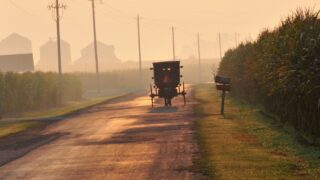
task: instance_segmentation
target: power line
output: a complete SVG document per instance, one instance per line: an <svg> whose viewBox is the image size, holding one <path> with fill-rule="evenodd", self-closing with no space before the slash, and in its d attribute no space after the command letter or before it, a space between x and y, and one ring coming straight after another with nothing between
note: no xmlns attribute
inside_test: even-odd
<svg viewBox="0 0 320 180"><path fill-rule="evenodd" d="M121 14L117 13L117 15L115 14L110 13L110 11L106 11L105 9L99 8L101 9L96 9L106 15L122 19L130 20L131 21L135 19L135 18L132 17L136 17L134 15L130 16L123 15L121 12ZM105 5L105 3L104 3L101 5Z"/></svg>
<svg viewBox="0 0 320 180"><path fill-rule="evenodd" d="M120 13L121 14L125 14L126 17L129 18L133 17L135 15L131 14L130 14L116 8L115 8L108 3L105 3L104 1L103 5L110 8L111 9L115 11Z"/></svg>
<svg viewBox="0 0 320 180"><path fill-rule="evenodd" d="M7 0L13 7L22 12L30 16L35 17L39 19L47 20L42 14L38 14L34 12L32 12L24 8L23 8L15 2L12 0Z"/></svg>
<svg viewBox="0 0 320 180"><path fill-rule="evenodd" d="M120 18L132 20L132 17L134 17L134 15L128 13L123 11L116 8L115 8L108 3L104 3L103 5L113 10L119 14L121 14L121 16L118 15L116 16ZM183 22L179 20L167 19L154 18L146 17L142 17L142 18L148 22L157 23L161 23L170 24L170 22L179 22L177 21ZM180 26L178 27L181 29L185 29ZM183 30L186 32L187 32L187 30ZM194 32L191 33L194 34L196 33ZM151 26L154 28L154 25ZM190 31L187 33L190 33L191 35ZM139 17L141 18L141 16ZM184 22L186 22L185 20ZM159 29L158 27L157 29Z"/></svg>
<svg viewBox="0 0 320 180"><path fill-rule="evenodd" d="M8 0L9 3L17 9L20 10L20 11L33 16L35 15L25 9L16 4L13 0Z"/></svg>

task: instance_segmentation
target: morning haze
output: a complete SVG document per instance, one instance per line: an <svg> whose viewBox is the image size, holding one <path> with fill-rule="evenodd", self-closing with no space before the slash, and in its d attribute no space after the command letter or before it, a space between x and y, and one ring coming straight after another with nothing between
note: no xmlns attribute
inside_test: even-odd
<svg viewBox="0 0 320 180"><path fill-rule="evenodd" d="M260 31L266 28L272 28L279 24L281 18L287 15L298 7L317 7L317 0L277 0L267 1L245 0L240 1L234 0L219 1L213 0L200 0L196 1L176 0L175 1L169 0L155 1L145 0L127 0L123 1L115 0L106 0L101 4L97 2L97 18L98 40L109 45L114 45L116 55L123 61L131 60L135 61L138 59L137 50L137 33L135 17L139 13L141 17L142 49L143 59L151 60L158 59L169 59L172 57L171 52L171 41L170 26L176 26L176 35L177 57L186 58L197 53L196 48L196 33L200 32L202 41L202 56L206 58L219 57L217 33L222 32L222 46L223 50L235 46L235 33L239 33L238 41L254 39ZM33 45L33 52L35 56L35 61L39 61L39 47L49 40L49 38L56 38L56 29L51 14L47 7L53 1L49 0L2 0L0 3L0 20L3 24L0 34L0 40L15 32L30 39ZM72 60L80 58L80 50L92 42L92 25L91 6L89 1L85 0L62 0L68 7L64 12L63 19L61 23L61 38L71 44Z"/></svg>

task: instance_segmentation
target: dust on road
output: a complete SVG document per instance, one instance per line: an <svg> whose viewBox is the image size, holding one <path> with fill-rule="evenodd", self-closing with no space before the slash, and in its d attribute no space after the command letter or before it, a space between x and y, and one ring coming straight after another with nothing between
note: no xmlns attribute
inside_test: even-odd
<svg viewBox="0 0 320 180"><path fill-rule="evenodd" d="M197 152L197 148L193 138L193 129L192 127L194 120L192 107L194 102L190 96L188 97L188 104L183 107L183 101L181 97L176 98L173 102L174 107L167 108L163 107L162 101L157 100L155 109L151 109L150 100L146 95L130 99L117 101L98 106L85 111L77 115L51 125L44 130L40 135L47 136L59 134L60 136L56 139L31 151L22 157L0 167L0 179L198 179L199 176L191 171L192 165L192 159Z"/></svg>

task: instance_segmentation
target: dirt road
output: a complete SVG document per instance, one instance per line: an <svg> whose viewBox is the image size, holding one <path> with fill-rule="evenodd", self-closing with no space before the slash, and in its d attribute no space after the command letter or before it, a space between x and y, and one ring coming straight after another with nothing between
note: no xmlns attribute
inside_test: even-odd
<svg viewBox="0 0 320 180"><path fill-rule="evenodd" d="M182 97L177 98L173 101L174 107L168 108L163 107L162 101L158 101L154 109L150 109L150 99L145 95L119 100L92 108L74 116L53 124L45 128L41 133L41 137L49 137L54 134L56 138L34 149L23 156L0 167L0 179L196 179L199 177L191 171L192 159L197 152L197 148L193 139L193 133L192 124L194 120L192 113L192 108L193 100L189 97L187 98L189 102L187 106L183 106ZM15 152L21 146L12 146L16 148L1 150L0 153L4 156L10 156L10 151Z"/></svg>

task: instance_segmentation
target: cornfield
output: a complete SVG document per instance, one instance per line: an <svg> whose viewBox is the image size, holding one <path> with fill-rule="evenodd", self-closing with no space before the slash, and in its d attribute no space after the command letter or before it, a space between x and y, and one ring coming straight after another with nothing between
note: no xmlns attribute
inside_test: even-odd
<svg viewBox="0 0 320 180"><path fill-rule="evenodd" d="M244 43L234 49L228 50L220 64L219 71L220 75L231 77L233 89L232 96L245 101L249 103L262 105L267 112L277 115L284 124L288 124L294 127L297 131L307 135L315 140L320 138L320 28L319 11L315 11L310 9L299 9L291 15L282 21L280 26L272 30L266 30L261 33L256 41Z"/></svg>
<svg viewBox="0 0 320 180"><path fill-rule="evenodd" d="M49 73L37 72L33 73L29 72L20 74L21 73L15 73L9 72L7 73L0 73L0 105L1 115L10 114L14 114L34 110L40 110L59 106L63 104L64 102L72 100L80 100L82 96L82 90L81 83L79 79L73 75L69 74L64 74L62 78L60 84L60 77L55 73Z"/></svg>

